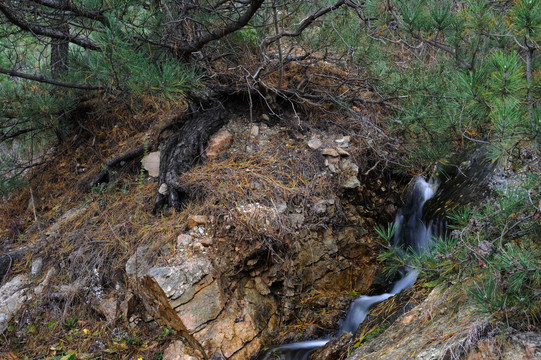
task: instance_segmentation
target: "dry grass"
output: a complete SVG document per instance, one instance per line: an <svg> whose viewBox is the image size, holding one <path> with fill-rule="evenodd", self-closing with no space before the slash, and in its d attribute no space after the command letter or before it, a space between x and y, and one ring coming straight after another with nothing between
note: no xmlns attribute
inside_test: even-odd
<svg viewBox="0 0 541 360"><path fill-rule="evenodd" d="M109 101L90 101L79 106L73 115L74 123L82 124L67 142L57 145L52 161L33 171L30 185L0 204L0 237L12 246L29 245L44 241L45 245L14 264L10 274L27 273L32 260L39 255L44 259L46 269L53 266L59 271L39 305L31 304L8 332L6 346L21 356L46 356L55 348L58 354L74 351L80 354L106 354L105 349L111 350L110 358L152 358L167 338L159 335L159 329L142 325L129 330L126 323L115 325L128 336L118 340L111 326L89 306L97 293L104 296L129 287L124 271L127 259L140 247L146 247L146 257L156 263L165 263L168 252L174 249L178 235L187 230L187 217L192 214L209 215L213 221L209 226L217 238L225 239L215 247L218 270L231 277L243 270L245 260L264 254L269 262L285 264L287 251L293 248L299 231L342 221L343 214L337 212L334 219L324 218L313 210L315 203L337 195L342 178L324 176L324 158L319 152L308 150L304 140L293 140L281 133L269 138L270 142L253 153L239 151L195 167L181 178L193 199L182 212L168 211L157 217L150 215L157 185L139 176L140 166L138 161L129 162L112 174L109 183L88 192L86 186L100 170L100 165L112 157L147 143L156 143L162 130L182 121L187 105L144 97L138 104L124 105ZM369 157L377 153L367 139L374 138L385 114L384 106L361 104L346 116L335 103L302 101L294 106L307 125L330 134L356 134L351 157L363 171L371 169L378 159ZM343 93L373 99L355 79L336 86L336 79L347 77L347 73L320 61L313 63L293 63L284 69L284 86L297 88L306 76L311 80L304 85L314 94ZM46 235L51 225L70 209L81 209L76 215L68 219L52 234ZM78 289L69 296L57 296L62 287L76 283ZM271 88L277 85L277 72L268 72L264 79ZM291 125L299 124L300 119L290 118ZM36 213L28 205L33 197ZM230 264L220 263L220 258L227 258ZM228 74L229 80L236 76L234 71ZM366 121L373 123L375 127L367 128ZM303 217L300 223L291 214ZM65 324L77 316L75 324Z"/></svg>
<svg viewBox="0 0 541 360"><path fill-rule="evenodd" d="M14 263L9 275L28 273L31 262L37 257L44 258L44 269L55 267L58 273L42 298L26 305L26 310L12 322L6 335L4 348L22 357L33 357L76 352L80 358L97 354L106 358L135 358L136 354L145 358L153 358L162 350L167 336L160 337L160 329L143 323L133 329L127 328L127 322L110 325L90 306L97 298L127 288L127 279L123 274L126 261L139 245L147 245L149 255L162 253L162 249L178 232L178 224L183 224L187 214L174 214L161 218L150 215L156 186L139 177L140 162L133 161L116 170L109 183L88 192L86 184L100 171L100 165L109 158L136 147L157 137L165 122L172 122L182 116L185 106L145 97L135 108L111 101L102 103L92 101L81 104L73 115L74 121L84 125L67 142L57 145L55 154L51 161L33 171L29 186L2 202L0 209L0 236L13 247L45 243ZM75 215L66 220L54 232L50 226L71 209L79 209ZM31 186L35 209L29 205L31 199ZM65 291L65 286L71 286L74 291Z"/></svg>

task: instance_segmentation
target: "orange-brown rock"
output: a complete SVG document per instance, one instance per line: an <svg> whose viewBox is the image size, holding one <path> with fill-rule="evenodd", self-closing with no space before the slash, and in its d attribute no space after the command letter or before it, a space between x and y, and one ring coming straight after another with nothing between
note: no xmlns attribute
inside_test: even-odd
<svg viewBox="0 0 541 360"><path fill-rule="evenodd" d="M206 155L209 159L217 157L221 153L228 149L231 145L233 138L232 134L226 130L222 130L212 137L206 150Z"/></svg>

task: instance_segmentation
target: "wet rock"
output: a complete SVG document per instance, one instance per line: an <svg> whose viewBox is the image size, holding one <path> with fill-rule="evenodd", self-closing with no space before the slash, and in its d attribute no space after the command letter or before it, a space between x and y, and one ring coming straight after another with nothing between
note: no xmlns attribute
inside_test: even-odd
<svg viewBox="0 0 541 360"><path fill-rule="evenodd" d="M349 332L345 332L338 337L329 341L329 342L312 353L308 358L308 360L331 360L338 359L345 346L348 344L353 334Z"/></svg>
<svg viewBox="0 0 541 360"><path fill-rule="evenodd" d="M231 145L233 141L233 137L231 133L227 130L223 130L218 133L212 137L206 150L206 154L209 159L215 158L221 153L227 150Z"/></svg>
<svg viewBox="0 0 541 360"><path fill-rule="evenodd" d="M160 159L160 151L155 151L157 152L151 152L146 155L143 159L142 161L144 169L148 172L149 176L154 177L158 177L159 175Z"/></svg>
<svg viewBox="0 0 541 360"><path fill-rule="evenodd" d="M470 306L463 306L463 296L460 292L440 285L433 290L424 301L417 306L397 318L395 322L380 335L368 341L353 351L347 360L371 360L381 358L397 359L406 358L414 352L417 359L433 359L446 358L452 354L468 353L473 334L481 334L486 333L487 315L483 315Z"/></svg>
<svg viewBox="0 0 541 360"><path fill-rule="evenodd" d="M188 218L188 228L192 229L193 228L196 226L204 225L207 224L208 220L208 216L202 215L190 215Z"/></svg>

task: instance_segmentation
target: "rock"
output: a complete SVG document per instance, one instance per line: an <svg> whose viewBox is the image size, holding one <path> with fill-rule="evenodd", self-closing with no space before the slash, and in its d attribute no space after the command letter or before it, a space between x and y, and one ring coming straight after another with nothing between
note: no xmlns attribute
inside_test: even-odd
<svg viewBox="0 0 541 360"><path fill-rule="evenodd" d="M350 136L345 136L339 139L336 139L335 141L340 147L345 148L349 147L350 146L351 138Z"/></svg>
<svg viewBox="0 0 541 360"><path fill-rule="evenodd" d="M314 150L316 150L320 148L323 144L321 140L320 139L316 137L312 137L308 142L308 147Z"/></svg>
<svg viewBox="0 0 541 360"><path fill-rule="evenodd" d="M126 273L129 275L136 275L137 271L137 277L141 277L145 275L146 271L150 268L149 262L145 259L144 255L147 249L145 246L142 246L137 248L135 252L127 261L125 267Z"/></svg>
<svg viewBox="0 0 541 360"><path fill-rule="evenodd" d="M205 358L199 352L192 349L188 347L180 340L176 340L171 343L165 350L163 354L162 360L201 360Z"/></svg>
<svg viewBox="0 0 541 360"><path fill-rule="evenodd" d="M143 159L142 161L144 169L148 172L149 176L154 177L158 177L159 175L160 159L160 151L155 151L157 152L151 152L146 155Z"/></svg>
<svg viewBox="0 0 541 360"><path fill-rule="evenodd" d="M172 307L175 308L192 300L197 292L203 287L208 285L212 279L206 277L211 271L212 267L209 258L195 255L184 260L180 265L167 267L152 267L147 274L154 278L163 290L167 297Z"/></svg>
<svg viewBox="0 0 541 360"><path fill-rule="evenodd" d="M31 269L31 275L36 276L41 272L43 265L43 260L41 257L37 257L39 258L35 258L32 262Z"/></svg>
<svg viewBox="0 0 541 360"><path fill-rule="evenodd" d="M224 307L226 302L224 295L221 290L218 281L213 281L210 285L205 287L197 292L190 301L177 307L176 309L181 319L188 330L191 331L197 330L201 326L210 321L216 319Z"/></svg>
<svg viewBox="0 0 541 360"><path fill-rule="evenodd" d="M262 120L263 120L267 122L271 121L270 120L270 117L266 114L261 114L261 116Z"/></svg>
<svg viewBox="0 0 541 360"><path fill-rule="evenodd" d="M158 193L163 195L167 195L169 194L169 190L167 185L166 183L162 183L159 188L158 191Z"/></svg>
<svg viewBox="0 0 541 360"><path fill-rule="evenodd" d="M49 284L50 282L56 274L56 269L53 267L48 270L43 281L34 288L34 293L36 296L40 296L44 291Z"/></svg>
<svg viewBox="0 0 541 360"><path fill-rule="evenodd" d="M343 157L349 157L350 155L350 153L340 147L339 147L336 149L338 154Z"/></svg>
<svg viewBox="0 0 541 360"><path fill-rule="evenodd" d="M188 218L188 228L191 229L197 226L199 226L207 224L208 220L208 216L204 215L190 215Z"/></svg>
<svg viewBox="0 0 541 360"><path fill-rule="evenodd" d="M354 189L359 188L361 184L360 183L359 179L355 176L350 176L345 182L342 186L342 188L347 189Z"/></svg>
<svg viewBox="0 0 541 360"><path fill-rule="evenodd" d="M69 210L65 213L52 225L45 231L45 235L49 236L53 236L55 235L57 230L65 223L69 220L73 218L85 210L85 207L82 207L78 208L73 208Z"/></svg>
<svg viewBox="0 0 541 360"><path fill-rule="evenodd" d="M356 176L357 176L359 171L359 167L348 159L343 159L345 160L341 161L340 166L341 170L351 175Z"/></svg>
<svg viewBox="0 0 541 360"><path fill-rule="evenodd" d="M255 125L254 125L251 127L250 136L256 138L259 134L259 130L260 132L259 126Z"/></svg>
<svg viewBox="0 0 541 360"><path fill-rule="evenodd" d="M200 241L203 246L206 247L212 246L214 243L214 238L211 236L206 236L202 238L201 237Z"/></svg>
<svg viewBox="0 0 541 360"><path fill-rule="evenodd" d="M339 154L337 150L335 149L330 148L326 148L322 150L322 154L326 156L335 157L339 157Z"/></svg>
<svg viewBox="0 0 541 360"><path fill-rule="evenodd" d="M270 289L268 287L262 279L261 277L255 277L254 280L256 289L261 295L265 296L271 293Z"/></svg>
<svg viewBox="0 0 541 360"><path fill-rule="evenodd" d="M521 332L510 335L506 344L507 347L504 347L502 359L506 360L521 359L541 359L541 334L532 332Z"/></svg>
<svg viewBox="0 0 541 360"><path fill-rule="evenodd" d="M179 248L183 248L190 244L192 239L192 236L188 234L182 234L177 237L177 247Z"/></svg>
<svg viewBox="0 0 541 360"><path fill-rule="evenodd" d="M19 275L3 285L0 289L0 335L7 329L9 321L14 314L18 312L28 297L26 289L23 289L28 279L23 275Z"/></svg>
<svg viewBox="0 0 541 360"><path fill-rule="evenodd" d="M105 317L109 324L115 324L119 311L119 305L114 295L110 295L105 298L96 298L92 303L92 308Z"/></svg>
<svg viewBox="0 0 541 360"><path fill-rule="evenodd" d="M209 159L215 158L221 153L227 150L231 145L233 140L233 136L230 132L226 130L222 130L212 137L206 150L206 154Z"/></svg>
<svg viewBox="0 0 541 360"><path fill-rule="evenodd" d="M327 201L325 200L319 200L319 201L312 205L312 211L317 215L324 215L327 209Z"/></svg>
<svg viewBox="0 0 541 360"><path fill-rule="evenodd" d="M303 214L289 214L288 216L293 226L299 228L303 223L305 219L305 218Z"/></svg>
<svg viewBox="0 0 541 360"><path fill-rule="evenodd" d="M340 358L340 355L345 346L348 344L352 336L352 332L345 332L336 338L332 339L328 343L314 351L308 358L308 360L332 360Z"/></svg>

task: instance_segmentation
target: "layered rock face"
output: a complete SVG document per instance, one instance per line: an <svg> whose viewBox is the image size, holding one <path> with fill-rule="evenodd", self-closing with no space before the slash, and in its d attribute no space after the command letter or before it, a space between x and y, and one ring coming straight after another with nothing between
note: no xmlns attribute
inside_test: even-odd
<svg viewBox="0 0 541 360"><path fill-rule="evenodd" d="M379 270L375 260L377 245L368 231L377 223L375 219L363 216L362 210L337 197L350 193L354 199L361 186L358 176L359 169L346 149L353 149L350 136L323 138L317 135L299 136L291 141L291 156L312 154L321 160L321 178L335 179L337 193L329 191L326 197L305 194L288 203L268 201L264 204L258 201L240 203L230 210L227 216L232 224L241 222L243 226L265 233L275 231L275 223L283 223L290 233L285 238L289 243L287 253L275 253L273 246L255 238L240 243L232 239L239 234L216 234L217 220L212 214L192 214L187 221L189 230L179 233L174 248L166 250L161 266L150 266L146 261L146 248L140 247L126 265L126 272L133 278L149 275L158 283L167 297L169 305L175 310L185 327L201 345L209 359L249 359L265 345L318 336L333 331L356 293L370 291ZM207 155L211 162L227 159L227 152L256 154L267 151L274 146L272 139L283 135L287 129L257 125L247 129L241 124L232 122L211 140ZM203 356L181 340L171 344L164 354L164 359L199 359ZM342 218L341 223L333 224L329 219ZM264 185L248 184L259 189Z"/></svg>

